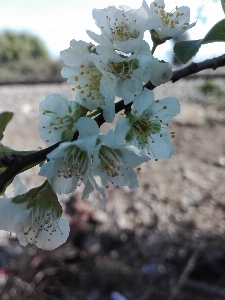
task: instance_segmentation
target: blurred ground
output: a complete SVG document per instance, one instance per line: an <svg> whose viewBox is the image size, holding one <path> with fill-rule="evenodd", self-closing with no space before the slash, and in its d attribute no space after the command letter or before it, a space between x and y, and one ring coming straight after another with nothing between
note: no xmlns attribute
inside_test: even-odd
<svg viewBox="0 0 225 300"><path fill-rule="evenodd" d="M181 113L169 126L169 131L175 131L176 136L173 141L176 152L170 160L152 161L142 166L139 176L140 187L132 192L127 189L108 188L108 202L103 201L98 193L92 193L88 202L80 200L80 191L70 197L69 202L63 204L65 212L71 223L71 233L68 242L57 250L50 252L41 251L32 246L23 249L14 238L7 239L2 233L0 244L0 299L6 300L10 299L77 300L144 300L181 299L186 300L225 299L225 169L224 165L225 147L225 108L223 109L225 95L224 80L218 78L210 83L201 79L183 80L174 84L168 83L154 90L157 100L167 96L176 97L181 101ZM15 112L14 120L9 124L2 142L6 145L21 150L36 149L44 146L36 131L38 108L39 103L50 93L65 93L73 100L73 93L67 83L58 85L12 86L0 86L0 111L6 110ZM30 188L44 181L36 176L38 170L34 169L28 174L24 173L22 179ZM214 95L207 91L208 85L211 92L216 85Z"/></svg>

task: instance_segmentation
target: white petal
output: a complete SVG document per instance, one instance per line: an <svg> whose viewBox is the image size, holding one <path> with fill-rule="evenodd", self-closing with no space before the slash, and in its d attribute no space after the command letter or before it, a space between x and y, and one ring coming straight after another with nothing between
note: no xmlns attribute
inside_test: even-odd
<svg viewBox="0 0 225 300"><path fill-rule="evenodd" d="M19 175L15 176L13 181L12 183L14 187L13 193L14 191L14 196L20 195L25 193L27 192L27 188L21 181L19 177Z"/></svg>
<svg viewBox="0 0 225 300"><path fill-rule="evenodd" d="M150 157L152 158L159 159L164 159L169 158L173 155L174 151L174 148L170 140L170 138L168 132L164 130L161 130L162 136L161 138L159 134L155 134L151 135L151 138L149 138L149 147L148 149L150 153ZM154 143L152 142L153 140L154 142Z"/></svg>
<svg viewBox="0 0 225 300"><path fill-rule="evenodd" d="M21 204L15 204L12 202L11 201L12 198L3 198L1 199L0 200L0 229L3 230L11 232L15 232L14 223L14 219L17 214L27 208L27 204L26 202Z"/></svg>
<svg viewBox="0 0 225 300"><path fill-rule="evenodd" d="M157 115L159 120L161 119L165 125L166 124L169 123L173 117L177 115L180 111L180 106L179 101L175 98L168 97L161 99L153 108L152 106L151 114L153 115ZM166 107L166 109L163 109L163 107Z"/></svg>
<svg viewBox="0 0 225 300"><path fill-rule="evenodd" d="M29 210L24 210L20 212L15 216L14 221L15 232L21 245L24 246L25 246L29 243L28 241L27 234L24 233L27 233L31 228L31 209L27 209Z"/></svg>
<svg viewBox="0 0 225 300"><path fill-rule="evenodd" d="M150 108L154 102L154 94L152 91L145 88L144 88L142 92L134 98L134 101L132 111L134 116L140 116ZM134 115L134 111L136 112Z"/></svg>
<svg viewBox="0 0 225 300"><path fill-rule="evenodd" d="M33 243L38 247L44 250L53 250L61 245L66 242L70 230L69 225L69 221L61 218L57 220L58 224L54 231L52 231L52 227L49 228L49 230L43 230L37 233L37 228L32 228L32 209L27 209L16 215L15 220L15 227L17 236L19 241L22 246L26 246L29 243Z"/></svg>
<svg viewBox="0 0 225 300"><path fill-rule="evenodd" d="M70 229L68 220L60 218L58 221L58 227L57 227L55 232L53 232L51 236L48 231L42 231L37 238L37 243L35 243L35 245L43 250L53 250L58 247L65 243L69 235Z"/></svg>
<svg viewBox="0 0 225 300"><path fill-rule="evenodd" d="M149 157L145 155L143 151L138 149L138 148L131 145L127 146L126 146L123 148L118 149L118 151L120 154L121 158L122 158L124 163L128 165L132 168L134 168L144 162L150 161L148 160L150 159Z"/></svg>
<svg viewBox="0 0 225 300"><path fill-rule="evenodd" d="M96 135L97 137L99 134L99 128L96 122L92 119L88 117L82 117L78 119L79 120L75 123L75 127L79 132L79 139L85 138L87 137Z"/></svg>

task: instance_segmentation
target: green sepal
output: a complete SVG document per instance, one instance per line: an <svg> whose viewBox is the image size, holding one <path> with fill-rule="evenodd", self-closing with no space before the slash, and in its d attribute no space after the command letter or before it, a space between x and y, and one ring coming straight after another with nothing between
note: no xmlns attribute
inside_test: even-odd
<svg viewBox="0 0 225 300"><path fill-rule="evenodd" d="M135 116L130 113L126 115L126 118L128 118L130 124L133 124L135 122L136 118Z"/></svg>
<svg viewBox="0 0 225 300"><path fill-rule="evenodd" d="M80 112L80 116L83 117L81 116L86 116L86 114L87 114L89 110L85 107L81 105L79 105L80 107L79 106Z"/></svg>
<svg viewBox="0 0 225 300"><path fill-rule="evenodd" d="M128 143L129 142L133 139L134 136L133 131L131 128L127 133L125 137L125 139Z"/></svg>
<svg viewBox="0 0 225 300"><path fill-rule="evenodd" d="M74 112L72 116L74 120L77 120L79 118L81 110L80 111L80 106L77 102L73 101L70 101L70 105L68 105L68 113L71 114L73 110Z"/></svg>
<svg viewBox="0 0 225 300"><path fill-rule="evenodd" d="M47 179L41 186L32 189L28 191L28 192L21 195L18 195L12 199L12 202L16 204L20 204L26 202L27 202L27 209L31 208L33 207L38 208L41 210L50 210L50 209L55 212L57 217L59 218L61 216L62 212L62 208L59 202L56 194L52 189Z"/></svg>
<svg viewBox="0 0 225 300"><path fill-rule="evenodd" d="M9 123L13 116L13 113L11 112L3 112L1 113L0 114L0 141L3 137L3 133L5 130L8 123Z"/></svg>
<svg viewBox="0 0 225 300"><path fill-rule="evenodd" d="M44 113L49 114L57 114L55 112L48 110L44 110Z"/></svg>
<svg viewBox="0 0 225 300"><path fill-rule="evenodd" d="M94 54L98 55L96 48L94 44L92 44L87 47L87 48L89 52Z"/></svg>
<svg viewBox="0 0 225 300"><path fill-rule="evenodd" d="M41 190L41 188L42 190L45 183L40 186L35 188L30 189L28 192L20 195L18 195L12 199L12 202L16 204L20 204L26 202L28 202L28 206L29 208L30 200L31 199L35 199L35 198Z"/></svg>
<svg viewBox="0 0 225 300"><path fill-rule="evenodd" d="M150 29L151 38L153 42L153 43L155 46L156 48L159 44L160 45L164 43L168 40L172 38L173 37L168 37L163 39L159 39L157 32L153 29L151 31Z"/></svg>
<svg viewBox="0 0 225 300"><path fill-rule="evenodd" d="M47 210L51 209L55 211L57 215L58 219L62 214L62 208L59 202L56 194L52 189L49 183L47 183L45 187L39 192L36 198L39 208L43 210Z"/></svg>
<svg viewBox="0 0 225 300"><path fill-rule="evenodd" d="M73 137L73 133L74 134L72 130L71 129L67 129L61 133L61 140L66 141L71 141Z"/></svg>

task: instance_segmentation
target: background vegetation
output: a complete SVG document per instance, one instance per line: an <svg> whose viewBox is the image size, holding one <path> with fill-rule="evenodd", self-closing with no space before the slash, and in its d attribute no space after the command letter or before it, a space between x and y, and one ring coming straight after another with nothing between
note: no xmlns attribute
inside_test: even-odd
<svg viewBox="0 0 225 300"><path fill-rule="evenodd" d="M34 79L40 79L48 77L60 77L60 73L62 66L62 62L53 60L50 56L46 48L43 43L38 37L26 32L20 32L7 30L0 33L0 81L11 80L24 80L33 78Z"/></svg>

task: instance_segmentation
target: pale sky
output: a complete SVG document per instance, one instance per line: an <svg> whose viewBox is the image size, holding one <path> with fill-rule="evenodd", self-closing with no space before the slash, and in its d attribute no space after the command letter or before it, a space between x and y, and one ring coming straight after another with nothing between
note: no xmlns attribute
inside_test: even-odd
<svg viewBox="0 0 225 300"><path fill-rule="evenodd" d="M69 47L69 43L71 39L91 41L85 32L88 29L100 34L99 28L95 24L92 18L92 8L104 8L113 5L117 6L122 5L127 5L133 8L138 8L142 5L142 0L87 0L0 0L0 30L7 28L19 30L25 30L36 34L43 40L53 57L59 57L60 51ZM205 4L203 15L207 17L207 23L203 24L199 21L193 29L189 30L191 39L202 39L209 29L218 21L225 17L221 7L220 0L213 4L211 0L204 0ZM191 10L191 22L196 21L197 8L202 2L202 0L165 0L166 7L166 11L170 11L176 6L188 5ZM196 61L206 58L210 58L224 53L225 43L214 43L214 44L203 46L195 60ZM171 49L170 43L168 42L156 49L155 55L159 58L166 58L165 54ZM149 5L152 2L147 0ZM150 43L150 38L146 40Z"/></svg>

